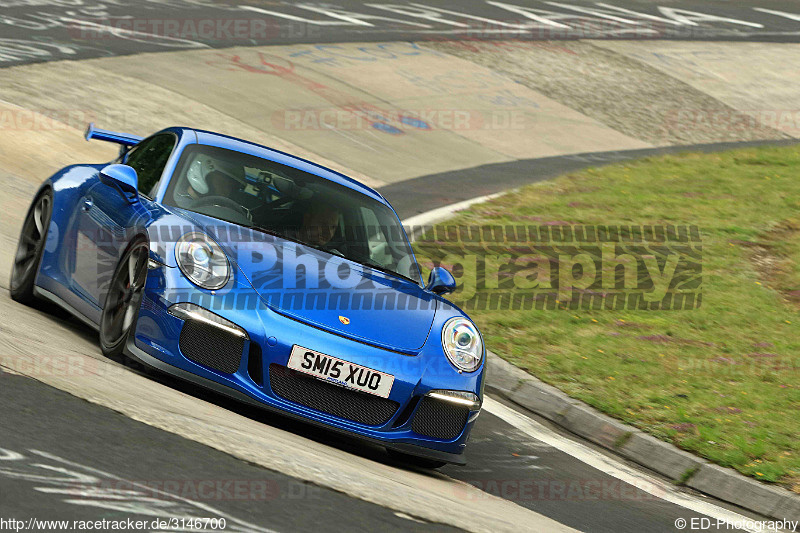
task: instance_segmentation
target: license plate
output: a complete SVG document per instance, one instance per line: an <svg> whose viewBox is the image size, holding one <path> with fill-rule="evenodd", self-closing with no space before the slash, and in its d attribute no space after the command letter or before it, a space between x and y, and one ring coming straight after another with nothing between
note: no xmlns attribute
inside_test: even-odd
<svg viewBox="0 0 800 533"><path fill-rule="evenodd" d="M292 369L338 385L379 396L387 399L393 386L394 376L325 354L296 345L294 345L287 366Z"/></svg>

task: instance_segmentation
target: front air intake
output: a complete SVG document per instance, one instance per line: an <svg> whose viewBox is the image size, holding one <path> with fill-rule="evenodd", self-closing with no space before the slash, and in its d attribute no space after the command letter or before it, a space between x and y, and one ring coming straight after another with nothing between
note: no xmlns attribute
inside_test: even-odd
<svg viewBox="0 0 800 533"><path fill-rule="evenodd" d="M372 426L379 426L388 422L399 408L399 403L367 393L349 389L328 383L277 364L271 364L269 368L270 385L274 393L287 400L337 417Z"/></svg>
<svg viewBox="0 0 800 533"><path fill-rule="evenodd" d="M438 439L451 440L459 436L462 432L468 420L470 410L468 406L450 402L426 395L420 402L412 422L412 430L418 434Z"/></svg>
<svg viewBox="0 0 800 533"><path fill-rule="evenodd" d="M220 372L231 374L238 370L241 362L245 339L243 335L238 335L233 332L199 320L187 319L184 324L180 334L179 343L180 351L187 359Z"/></svg>

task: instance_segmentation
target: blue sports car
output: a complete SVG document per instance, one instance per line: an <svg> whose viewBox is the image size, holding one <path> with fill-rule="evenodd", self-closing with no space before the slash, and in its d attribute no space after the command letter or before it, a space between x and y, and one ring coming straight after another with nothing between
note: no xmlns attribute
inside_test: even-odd
<svg viewBox="0 0 800 533"><path fill-rule="evenodd" d="M86 137L121 144L119 157L110 164L79 164L61 169L41 185L25 218L12 270L10 293L15 300L27 304L39 297L56 303L98 330L102 351L109 356L124 355L156 369L238 399L380 444L404 461L433 469L448 463L464 464L464 450L473 424L481 409L485 376L485 347L478 329L465 313L442 297L456 288L454 277L442 267L433 268L426 285L398 215L378 192L352 179L308 161L249 142L210 132L178 127L166 129L146 138L88 127Z"/></svg>

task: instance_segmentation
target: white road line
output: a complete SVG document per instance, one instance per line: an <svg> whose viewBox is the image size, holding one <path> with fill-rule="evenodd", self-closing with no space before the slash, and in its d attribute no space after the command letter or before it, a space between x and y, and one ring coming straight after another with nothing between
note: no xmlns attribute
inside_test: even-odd
<svg viewBox="0 0 800 533"><path fill-rule="evenodd" d="M178 495L126 479L102 470L65 459L53 454L39 450L29 449L30 452L39 456L90 472L94 473L107 478L120 481L124 481L128 485L142 489L150 493L156 493L162 496L183 502L209 513L213 516L222 517L231 522L239 525L257 533L276 533L275 531L237 518L212 507L197 501L182 497Z"/></svg>
<svg viewBox="0 0 800 533"><path fill-rule="evenodd" d="M463 201L446 205L423 213L418 214L401 221L408 234L409 240L413 242L418 237L420 232L424 230L423 226L428 226L433 225L453 217L456 212L467 208L476 203L480 203L494 199L512 191L508 190L488 195L480 196Z"/></svg>
<svg viewBox="0 0 800 533"><path fill-rule="evenodd" d="M704 515L715 520L722 520L730 524L736 522L751 521L752 519L681 492L670 484L638 471L580 443L567 438L554 432L543 425L488 396L484 398L483 408L531 437L555 448L590 466L663 500ZM778 532L774 529L743 529L753 533Z"/></svg>

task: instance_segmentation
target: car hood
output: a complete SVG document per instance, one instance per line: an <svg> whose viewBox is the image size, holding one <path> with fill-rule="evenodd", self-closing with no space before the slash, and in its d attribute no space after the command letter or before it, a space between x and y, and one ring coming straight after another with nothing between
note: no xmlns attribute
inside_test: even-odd
<svg viewBox="0 0 800 533"><path fill-rule="evenodd" d="M314 248L199 214L181 211L181 215L193 221L218 242L239 274L245 278L266 305L274 311L301 322L360 342L403 353L414 354L424 346L436 314L439 299L416 284Z"/></svg>

